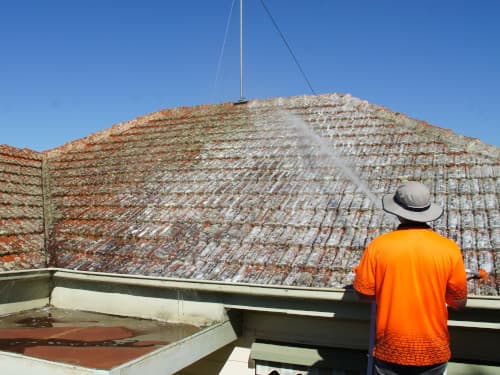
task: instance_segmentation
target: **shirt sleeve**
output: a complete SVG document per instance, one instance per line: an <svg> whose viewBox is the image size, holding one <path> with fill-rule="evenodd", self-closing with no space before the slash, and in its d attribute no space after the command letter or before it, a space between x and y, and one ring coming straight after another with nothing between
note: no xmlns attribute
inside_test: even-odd
<svg viewBox="0 0 500 375"><path fill-rule="evenodd" d="M459 248L458 251L459 254L456 259L454 265L447 283L446 294L446 303L451 307L455 309L459 309L465 307L467 299L467 282L465 269L462 257L461 256Z"/></svg>
<svg viewBox="0 0 500 375"><path fill-rule="evenodd" d="M375 296L375 286L374 263L372 254L373 250L369 243L362 256L359 264L354 268L355 276L354 280L353 285L356 291L364 295L371 296Z"/></svg>

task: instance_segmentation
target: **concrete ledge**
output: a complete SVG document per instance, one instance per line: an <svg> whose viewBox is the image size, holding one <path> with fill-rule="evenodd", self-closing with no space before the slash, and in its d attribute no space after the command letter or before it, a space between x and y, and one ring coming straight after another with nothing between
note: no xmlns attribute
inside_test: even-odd
<svg viewBox="0 0 500 375"><path fill-rule="evenodd" d="M221 348L237 339L237 334L231 322L226 321L207 328L194 335L188 337L140 358L113 369L108 373L112 375L173 374Z"/></svg>
<svg viewBox="0 0 500 375"><path fill-rule="evenodd" d="M25 374L48 375L103 375L108 374L108 371L92 369L49 361L14 353L0 351L0 355L1 371L2 375L16 375Z"/></svg>

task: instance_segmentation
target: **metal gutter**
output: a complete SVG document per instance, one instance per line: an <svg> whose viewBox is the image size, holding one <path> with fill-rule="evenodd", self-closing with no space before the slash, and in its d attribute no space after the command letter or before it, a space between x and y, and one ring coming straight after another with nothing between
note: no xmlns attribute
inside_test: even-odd
<svg viewBox="0 0 500 375"><path fill-rule="evenodd" d="M354 291L342 289L335 289L271 285L234 283L208 280L198 280L171 278L157 277L137 275L130 275L73 270L54 268L48 268L44 271L50 271L56 277L79 280L138 285L152 287L171 288L202 291L223 293L240 294L256 296L296 298L305 299L316 299L334 301L362 302ZM489 297L468 295L467 308L500 310L500 296L487 296Z"/></svg>
<svg viewBox="0 0 500 375"><path fill-rule="evenodd" d="M342 289L313 288L299 287L276 286L257 284L240 284L207 280L196 280L155 277L136 275L128 275L68 270L64 269L50 268L54 276L68 279L138 285L143 286L180 289L212 292L225 293L242 294L255 296L278 297L332 300L341 301L358 301L359 299L354 292L347 291Z"/></svg>
<svg viewBox="0 0 500 375"><path fill-rule="evenodd" d="M12 271L8 271L0 272L0 281L26 280L46 279L52 277L52 273L50 269L41 269L39 270L32 270Z"/></svg>
<svg viewBox="0 0 500 375"><path fill-rule="evenodd" d="M62 269L57 268L48 268L35 270L1 272L0 281L45 278L50 278L55 282L60 281L64 285L64 280L89 283L99 283L103 284L166 289L196 293L204 293L211 296L213 302L222 303L226 308L303 315L315 317L323 317L346 316L353 313L352 318L357 319L366 319L366 314L357 314L351 310L365 310L366 302L360 300L356 293L352 290L250 284L239 284L226 282L205 280L195 280L134 275L129 275ZM499 329L500 320L478 321L473 316L467 317L467 311L490 310L492 314L500 309L500 297L468 296L467 308L462 312L454 313L450 318L450 325L454 326ZM318 305L310 303L318 300Z"/></svg>

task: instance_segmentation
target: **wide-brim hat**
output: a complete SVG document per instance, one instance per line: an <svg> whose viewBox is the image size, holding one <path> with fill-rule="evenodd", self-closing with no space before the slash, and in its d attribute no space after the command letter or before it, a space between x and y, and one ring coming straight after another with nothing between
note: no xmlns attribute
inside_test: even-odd
<svg viewBox="0 0 500 375"><path fill-rule="evenodd" d="M384 211L415 222L427 222L434 221L443 215L443 208L438 205L431 202L431 196L428 188L423 184L418 182L410 181L399 186L395 193L385 195L382 199L382 204Z"/></svg>

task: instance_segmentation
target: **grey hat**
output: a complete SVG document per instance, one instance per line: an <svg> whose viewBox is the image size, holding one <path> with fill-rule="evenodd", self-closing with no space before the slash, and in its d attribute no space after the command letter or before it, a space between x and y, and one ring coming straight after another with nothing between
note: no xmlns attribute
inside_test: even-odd
<svg viewBox="0 0 500 375"><path fill-rule="evenodd" d="M385 195L382 199L382 203L384 211L415 222L429 222L438 219L443 213L443 208L431 202L431 198L429 190L426 186L418 182L410 181L399 186L395 193Z"/></svg>

